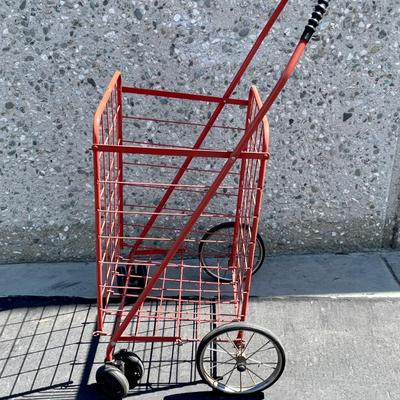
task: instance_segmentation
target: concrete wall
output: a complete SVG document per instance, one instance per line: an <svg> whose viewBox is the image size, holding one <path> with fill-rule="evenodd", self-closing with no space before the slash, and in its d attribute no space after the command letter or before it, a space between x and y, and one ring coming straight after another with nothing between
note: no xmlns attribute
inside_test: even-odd
<svg viewBox="0 0 400 400"><path fill-rule="evenodd" d="M94 257L91 133L92 117L104 89L115 70L121 69L125 83L144 87L152 86L187 91L221 94L261 28L273 2L237 0L110 1L106 0L57 1L3 0L0 4L0 155L0 262L9 262L90 259ZM316 38L310 45L290 83L269 115L271 126L271 157L261 233L267 240L270 251L280 252L341 251L377 248L398 242L397 233L398 180L397 141L399 126L399 40L400 12L397 0L379 1L358 1L334 2ZM250 84L255 82L264 97L278 77L312 10L315 1L295 0L291 2L238 89L237 96L246 96Z"/></svg>

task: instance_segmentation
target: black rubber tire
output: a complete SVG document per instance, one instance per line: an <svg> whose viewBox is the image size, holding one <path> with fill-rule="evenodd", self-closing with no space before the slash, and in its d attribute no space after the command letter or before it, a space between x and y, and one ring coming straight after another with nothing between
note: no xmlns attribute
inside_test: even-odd
<svg viewBox="0 0 400 400"><path fill-rule="evenodd" d="M220 230L226 229L230 229L234 227L235 223L234 221L229 221L217 225L208 230L203 236L200 242L198 250L199 258L200 262L204 269L207 274L215 279L226 282L230 282L232 278L226 278L216 275L213 270L207 269L207 265L204 261L204 258L202 254L207 243L203 241L208 239L216 232ZM257 234L257 238L256 245L259 247L261 256L259 260L253 266L252 275L254 275L261 267L264 261L266 252L264 242L260 234Z"/></svg>
<svg viewBox="0 0 400 400"><path fill-rule="evenodd" d="M273 385L280 377L284 371L286 360L284 348L276 336L266 329L257 325L241 322L235 322L219 326L203 337L203 338L199 344L196 354L196 366L199 374L205 383L206 383L213 389L222 392L236 395L254 393L262 391ZM279 367L272 377L272 379L267 381L256 390L252 391L235 392L222 390L218 385L214 385L210 382L210 378L212 379L219 380L215 377L207 376L207 374L202 367L203 352L207 347L210 341L227 332L239 331L244 330L259 333L267 338L274 346L277 352L280 363ZM216 373L214 369L213 374Z"/></svg>
<svg viewBox="0 0 400 400"><path fill-rule="evenodd" d="M128 394L129 388L129 384L128 380L125 376L120 369L113 365L109 364L105 364L100 367L96 372L96 380L99 387L102 392L106 395L108 399L118 400L124 398Z"/></svg>
<svg viewBox="0 0 400 400"><path fill-rule="evenodd" d="M136 387L138 383L143 376L145 370L144 365L140 357L135 353L131 351L125 350L121 350L113 356L117 359L121 359L124 364L124 374L128 380L130 389Z"/></svg>

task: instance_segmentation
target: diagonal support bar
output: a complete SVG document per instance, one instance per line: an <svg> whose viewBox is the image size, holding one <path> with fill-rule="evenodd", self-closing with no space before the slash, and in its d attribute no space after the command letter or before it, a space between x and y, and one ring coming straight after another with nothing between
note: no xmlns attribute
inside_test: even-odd
<svg viewBox="0 0 400 400"><path fill-rule="evenodd" d="M106 355L106 360L111 361L115 344L123 334L129 323L143 305L145 300L164 271L181 246L186 237L200 216L203 212L236 161L240 154L245 148L249 140L280 93L294 70L307 45L307 41L301 39L295 49L289 61L280 78L261 108L248 127L245 133L233 151L230 158L226 162L222 169L199 204L189 220L181 231L173 246L170 248L163 261L140 295L135 303L122 322L115 331L107 348Z"/></svg>
<svg viewBox="0 0 400 400"><path fill-rule="evenodd" d="M224 108L227 100L229 100L231 96L264 40L270 32L270 30L287 4L288 0L281 0L262 30L230 84L222 97L224 101L219 103L197 140L193 146L193 150L200 148L220 114ZM149 219L139 236L141 237L145 237L153 225L157 218L157 213L159 213L167 202L174 190L175 186L179 182L192 160L191 155L185 160L171 183L171 185L165 193L154 211L154 215ZM138 239L132 247L130 252L128 258L132 258L137 248L141 245L142 240Z"/></svg>

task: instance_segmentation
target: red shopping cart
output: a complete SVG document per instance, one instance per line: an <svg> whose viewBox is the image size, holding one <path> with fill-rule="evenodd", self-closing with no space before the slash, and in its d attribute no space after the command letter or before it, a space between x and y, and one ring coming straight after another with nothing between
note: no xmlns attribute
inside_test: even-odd
<svg viewBox="0 0 400 400"><path fill-rule="evenodd" d="M319 0L310 20L281 77L266 100L262 102L256 88L251 86L247 99L239 99L231 97L240 79L288 1L281 0L265 26L233 80L222 97L123 86L120 72L115 73L95 114L93 136L97 259L98 328L97 334L110 336L104 363L96 373L97 382L110 398L125 396L129 389L137 385L144 372L143 362L136 354L125 349L116 351L117 344L125 342L199 342L196 355L196 363L200 377L213 388L226 393L252 393L266 389L278 380L285 367L285 354L279 340L266 329L246 323L252 273L261 266L265 253L264 243L258 233L258 228L268 157L269 128L266 114L284 86L328 6L328 0ZM189 130L201 131L194 145L190 141ZM205 123L192 119L201 112L209 117Z"/></svg>

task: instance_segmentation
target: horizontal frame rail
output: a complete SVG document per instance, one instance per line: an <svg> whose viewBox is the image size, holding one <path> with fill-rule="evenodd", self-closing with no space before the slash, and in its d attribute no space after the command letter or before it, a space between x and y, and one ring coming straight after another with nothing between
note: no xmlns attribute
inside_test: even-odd
<svg viewBox="0 0 400 400"><path fill-rule="evenodd" d="M138 146L114 145L96 144L92 146L93 150L103 152L127 153L132 154L140 154L166 156L187 157L219 158L229 159L233 153L232 151L211 150L186 148L164 147L148 146L150 147ZM269 153L249 152L243 151L236 157L242 159L269 159Z"/></svg>
<svg viewBox="0 0 400 400"><path fill-rule="evenodd" d="M164 97L181 99L185 100L200 101L214 103L230 104L244 106L248 106L248 100L246 99L224 98L215 96L195 94L182 92L178 92L162 90L154 89L138 88L134 87L122 86L122 93L138 94L143 95L147 95L159 97Z"/></svg>

